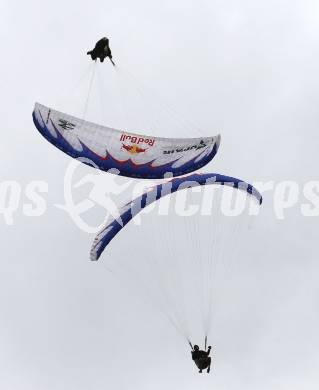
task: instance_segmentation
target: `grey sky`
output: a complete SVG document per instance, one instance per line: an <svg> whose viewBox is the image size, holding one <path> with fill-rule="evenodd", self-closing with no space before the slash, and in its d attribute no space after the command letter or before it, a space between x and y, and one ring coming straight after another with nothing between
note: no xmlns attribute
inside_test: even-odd
<svg viewBox="0 0 319 390"><path fill-rule="evenodd" d="M101 263L94 264L89 261L89 250L93 236L80 231L66 213L54 207L54 203L63 203L63 176L71 159L54 148L41 137L33 125L31 115L35 100L52 106L71 88L87 64L86 52L99 37L106 35L110 37L115 58L190 120L196 122L206 135L221 132L221 147L215 160L205 169L235 176L251 181L296 181L302 187L308 180L318 180L318 134L319 4L315 1L187 1L40 1L23 2L2 0L0 7L0 31L3 38L0 87L2 128L1 156L1 180L16 180L24 188L32 180L48 181L47 212L39 218L23 216L22 205L28 201L24 192L12 226L0 220L1 245L0 280L0 388L13 390L112 389L242 389L318 389L319 379L318 327L319 323L318 266L318 217L302 217L300 210L303 194L295 207L287 211L285 220L277 220L273 208L273 192L265 193L263 209L251 238L252 245L239 256L233 288L225 296L214 334L216 361L212 375L199 377L190 360L188 348L161 314L129 294L107 271ZM131 228L129 242L117 240L111 253L121 255L121 245L138 250L141 230ZM153 245L145 241L142 246L147 256ZM90 168L82 166L81 174L92 173ZM98 218L98 210L92 211L93 218Z"/></svg>

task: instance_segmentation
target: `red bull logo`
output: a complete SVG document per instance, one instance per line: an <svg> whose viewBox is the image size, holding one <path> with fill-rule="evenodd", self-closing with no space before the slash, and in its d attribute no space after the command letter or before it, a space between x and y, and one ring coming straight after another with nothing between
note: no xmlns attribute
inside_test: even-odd
<svg viewBox="0 0 319 390"><path fill-rule="evenodd" d="M147 149L145 148L140 148L137 144L129 145L122 144L122 149L126 150L128 153L132 154L136 154L146 152Z"/></svg>
<svg viewBox="0 0 319 390"><path fill-rule="evenodd" d="M122 134L120 138L120 141L127 141L137 145L142 144L146 144L149 146L153 146L155 142L155 139L147 138L136 136ZM145 151L144 149L143 151Z"/></svg>

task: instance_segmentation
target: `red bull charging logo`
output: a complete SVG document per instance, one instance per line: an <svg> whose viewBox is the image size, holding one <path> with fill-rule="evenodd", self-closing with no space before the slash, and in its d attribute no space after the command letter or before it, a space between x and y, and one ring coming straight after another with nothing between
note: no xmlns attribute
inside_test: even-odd
<svg viewBox="0 0 319 390"><path fill-rule="evenodd" d="M146 152L147 148L140 148L137 144L129 145L122 144L122 148L131 154L136 154L144 152Z"/></svg>

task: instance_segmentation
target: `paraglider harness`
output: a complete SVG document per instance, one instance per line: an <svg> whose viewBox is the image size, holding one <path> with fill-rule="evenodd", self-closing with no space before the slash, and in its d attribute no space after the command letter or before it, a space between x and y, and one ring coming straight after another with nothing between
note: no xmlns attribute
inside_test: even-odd
<svg viewBox="0 0 319 390"><path fill-rule="evenodd" d="M115 63L113 62L111 50L109 46L109 42L108 38L104 37L97 42L93 50L87 52L87 55L90 55L92 60L96 61L98 57L102 63L107 56L115 67Z"/></svg>
<svg viewBox="0 0 319 390"><path fill-rule="evenodd" d="M199 346L193 346L191 342L189 340L189 344L192 350L192 358L194 361L199 370L199 373L201 373L203 369L207 369L207 373L210 373L211 357L209 356L211 348L210 345L207 350L207 337L205 337L205 350L199 350Z"/></svg>

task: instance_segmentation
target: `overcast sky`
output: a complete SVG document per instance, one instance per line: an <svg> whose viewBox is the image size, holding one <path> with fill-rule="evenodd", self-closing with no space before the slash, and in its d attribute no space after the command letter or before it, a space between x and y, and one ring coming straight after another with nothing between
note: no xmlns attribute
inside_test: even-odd
<svg viewBox="0 0 319 390"><path fill-rule="evenodd" d="M302 192L307 182L318 179L319 5L317 1L204 0L120 1L30 1L2 0L0 4L0 31L3 38L0 87L2 135L1 150L1 181L16 181L22 190L18 209L13 216L13 224L9 226L1 215L0 222L1 251L0 272L0 388L12 390L157 389L290 389L319 389L319 312L318 217L304 217L301 212L301 204L307 202ZM43 139L33 125L31 115L35 101L68 109L61 102L76 83L89 64L85 54L104 34L110 38L115 61L155 91L183 117L199 126L205 135L222 134L222 141L218 155L205 170L237 176L249 181L272 182L294 181L299 190L293 206L284 212L284 219L279 220L274 209L275 190L264 193L264 204L247 248L238 255L234 284L222 301L213 336L215 361L211 375L199 376L190 358L188 346L159 312L127 291L106 269L107 262L127 253L133 258L139 250L146 259L154 249L150 235L144 240L142 228L131 228L116 241L102 264L89 262L89 251L94 235L83 232L65 212L53 205L63 203L64 174L71 160ZM24 214L23 205L30 203L25 192L29 183L35 180L48 182L48 193L43 194L47 209L43 216L29 217ZM154 227L155 215L145 221L145 231ZM78 177L92 173L92 168L81 166ZM88 216L98 221L99 207ZM189 134L181 127L174 136ZM85 187L78 196L89 196ZM177 236L179 245L183 245L183 236Z"/></svg>

